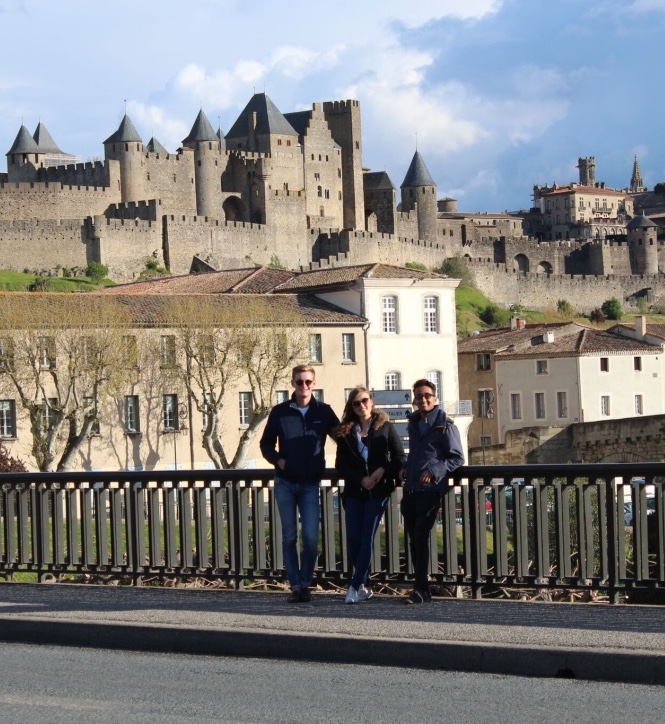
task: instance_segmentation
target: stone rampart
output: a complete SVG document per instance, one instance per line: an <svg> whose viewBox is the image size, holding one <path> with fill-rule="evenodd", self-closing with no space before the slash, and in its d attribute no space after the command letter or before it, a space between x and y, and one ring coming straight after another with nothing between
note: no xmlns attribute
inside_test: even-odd
<svg viewBox="0 0 665 724"><path fill-rule="evenodd" d="M111 269L113 280L119 282L126 282L134 280L144 268L148 258L155 257L164 265L162 241L162 221L151 221L116 219L108 219L103 216L95 216L92 224L88 223L88 232L90 239L92 260L100 261Z"/></svg>
<svg viewBox="0 0 665 724"><path fill-rule="evenodd" d="M0 219L11 220L41 220L84 219L90 215L103 213L109 205L120 201L120 192L109 188L89 186L70 186L59 183L22 182L0 184Z"/></svg>

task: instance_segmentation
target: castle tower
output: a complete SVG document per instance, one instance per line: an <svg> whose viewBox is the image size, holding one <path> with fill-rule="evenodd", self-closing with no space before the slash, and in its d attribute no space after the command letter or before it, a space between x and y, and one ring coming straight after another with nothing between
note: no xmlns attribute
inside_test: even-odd
<svg viewBox="0 0 665 724"><path fill-rule="evenodd" d="M435 242L437 238L437 201L436 186L420 153L416 150L404 180L401 186L401 211L406 212L412 211L415 207L417 213L418 229L418 238L431 242Z"/></svg>
<svg viewBox="0 0 665 724"><path fill-rule="evenodd" d="M267 154L274 154L287 148L295 150L298 142L298 134L268 96L264 93L255 93L238 117L226 135L226 145L228 150L234 150L256 152Z"/></svg>
<svg viewBox="0 0 665 724"><path fill-rule="evenodd" d="M366 222L363 228L368 231L375 231L382 233L395 234L396 192L394 185L386 172L366 172L364 176L364 198L366 218Z"/></svg>
<svg viewBox="0 0 665 724"><path fill-rule="evenodd" d="M200 110L189 134L182 142L184 147L191 149L194 153L194 168L197 215L203 216L218 217L221 213L221 176L225 169L226 158L222 153L222 143L212 127L203 110Z"/></svg>
<svg viewBox="0 0 665 724"><path fill-rule="evenodd" d="M591 156L587 158L580 157L578 160L579 180L580 185L593 186L595 185L595 158Z"/></svg>
<svg viewBox="0 0 665 724"><path fill-rule="evenodd" d="M630 184L630 189L629 189L631 193L641 193L647 191L647 189L644 185L638 161L635 154L633 168Z"/></svg>
<svg viewBox="0 0 665 724"><path fill-rule="evenodd" d="M354 100L323 102L323 110L334 141L341 147L343 194L343 221L345 229L363 229L365 224L364 197L362 158L361 119L359 101Z"/></svg>
<svg viewBox="0 0 665 724"><path fill-rule="evenodd" d="M641 215L633 218L627 225L627 231L632 273L637 274L658 275L658 251L657 238L658 226L642 213Z"/></svg>
<svg viewBox="0 0 665 724"><path fill-rule="evenodd" d="M121 202L144 200L146 196L145 190L144 155L144 148L142 140L129 117L125 114L117 130L104 141L105 155L106 160L118 160L120 165Z"/></svg>
<svg viewBox="0 0 665 724"><path fill-rule="evenodd" d="M40 163L39 150L38 145L28 131L24 124L22 125L10 149L7 153L7 161L8 181L13 182L31 180L35 177L36 171Z"/></svg>

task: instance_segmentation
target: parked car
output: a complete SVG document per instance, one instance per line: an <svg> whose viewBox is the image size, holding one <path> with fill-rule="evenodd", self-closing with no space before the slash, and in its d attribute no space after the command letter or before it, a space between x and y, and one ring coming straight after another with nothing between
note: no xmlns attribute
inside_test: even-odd
<svg viewBox="0 0 665 724"><path fill-rule="evenodd" d="M633 526L634 515L633 514L633 504L632 500L624 501L624 521L626 526ZM649 516L656 513L656 498L655 497L647 497L647 515Z"/></svg>

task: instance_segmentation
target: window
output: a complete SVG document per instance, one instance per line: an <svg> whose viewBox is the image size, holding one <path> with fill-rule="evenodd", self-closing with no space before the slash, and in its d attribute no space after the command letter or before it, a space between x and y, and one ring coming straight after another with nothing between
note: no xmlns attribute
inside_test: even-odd
<svg viewBox="0 0 665 724"><path fill-rule="evenodd" d="M476 371L487 371L491 370L491 355L488 353L480 353L476 355Z"/></svg>
<svg viewBox="0 0 665 724"><path fill-rule="evenodd" d="M424 298L423 303L424 325L424 333L438 333L438 298L435 296L429 296Z"/></svg>
<svg viewBox="0 0 665 724"><path fill-rule="evenodd" d="M249 425L252 417L252 392L239 392L239 421L240 425Z"/></svg>
<svg viewBox="0 0 665 724"><path fill-rule="evenodd" d="M312 391L312 397L318 402L324 402L324 393L322 389L318 388L313 390Z"/></svg>
<svg viewBox="0 0 665 724"><path fill-rule="evenodd" d="M644 414L643 413L643 396L641 395L635 395L635 414L640 415Z"/></svg>
<svg viewBox="0 0 665 724"><path fill-rule="evenodd" d="M635 357L634 358L634 370L637 371L642 371L642 361L641 357L637 356Z"/></svg>
<svg viewBox="0 0 665 724"><path fill-rule="evenodd" d="M309 334L309 340L310 362L322 363L322 343L321 334Z"/></svg>
<svg viewBox="0 0 665 724"><path fill-rule="evenodd" d="M125 432L131 434L135 434L140 431L139 410L139 398L135 395L130 395L125 397Z"/></svg>
<svg viewBox="0 0 665 724"><path fill-rule="evenodd" d="M122 337L122 356L123 364L128 367L136 367L138 362L137 344L136 337L129 335Z"/></svg>
<svg viewBox="0 0 665 724"><path fill-rule="evenodd" d="M609 372L609 358L605 357L601 358L600 359L600 371L603 372Z"/></svg>
<svg viewBox="0 0 665 724"><path fill-rule="evenodd" d="M442 376L440 371L433 370L426 372L426 379L432 383L435 387L435 392L438 398L441 399L441 393L442 387L441 380Z"/></svg>
<svg viewBox="0 0 665 724"><path fill-rule="evenodd" d="M536 360L536 374L541 375L548 374L548 360Z"/></svg>
<svg viewBox="0 0 665 724"><path fill-rule="evenodd" d="M84 367L90 367L94 365L98 348L95 339L89 336L85 336L81 338L81 362Z"/></svg>
<svg viewBox="0 0 665 724"><path fill-rule="evenodd" d="M289 399L289 392L286 390L277 390L275 394L276 394L276 404L277 404L288 401Z"/></svg>
<svg viewBox="0 0 665 724"><path fill-rule="evenodd" d="M511 407L511 419L516 420L522 419L521 400L521 393L511 393L510 397Z"/></svg>
<svg viewBox="0 0 665 724"><path fill-rule="evenodd" d="M387 372L384 377L384 388L387 390L396 390L400 389L400 372Z"/></svg>
<svg viewBox="0 0 665 724"><path fill-rule="evenodd" d="M558 391L557 394L557 418L563 419L568 417L567 400L567 391Z"/></svg>
<svg viewBox="0 0 665 724"><path fill-rule="evenodd" d="M491 436L480 436L480 446L482 447L491 446L492 444L492 440Z"/></svg>
<svg viewBox="0 0 665 724"><path fill-rule="evenodd" d="M394 296L386 296L382 298L382 328L383 332L393 334L397 333L397 298Z"/></svg>
<svg viewBox="0 0 665 724"><path fill-rule="evenodd" d="M55 344L55 338L50 336L39 337L39 364L42 369L47 369L54 368L56 363Z"/></svg>
<svg viewBox="0 0 665 724"><path fill-rule="evenodd" d="M605 395L600 397L601 416L610 416L610 395Z"/></svg>
<svg viewBox="0 0 665 724"><path fill-rule="evenodd" d="M88 414L94 412L94 397L84 397L83 400L85 413ZM90 435L99 435L100 431L99 420L95 418L90 429Z"/></svg>
<svg viewBox="0 0 665 724"><path fill-rule="evenodd" d="M12 438L16 437L15 406L15 400L0 400L0 438Z"/></svg>
<svg viewBox="0 0 665 724"><path fill-rule="evenodd" d="M161 367L171 367L175 365L176 358L175 353L175 335L162 335L160 339L160 351Z"/></svg>
<svg viewBox="0 0 665 724"><path fill-rule="evenodd" d="M543 419L546 417L545 406L545 394L541 392L537 392L534 397L535 403L535 415L536 419Z"/></svg>
<svg viewBox="0 0 665 724"><path fill-rule="evenodd" d="M486 418L493 415L492 403L493 399L492 390L488 389L478 390L478 407L477 411L478 417Z"/></svg>
<svg viewBox="0 0 665 724"><path fill-rule="evenodd" d="M356 362L355 353L355 333L342 333L342 352L343 362Z"/></svg>
<svg viewBox="0 0 665 724"><path fill-rule="evenodd" d="M58 398L49 398L44 400L42 404L41 421L41 433L46 433L55 422L55 413L58 407Z"/></svg>
<svg viewBox="0 0 665 724"><path fill-rule="evenodd" d="M210 393L204 393L203 402L202 425L202 429L204 432L207 430L210 419L210 411L212 407L213 403L213 395Z"/></svg>
<svg viewBox="0 0 665 724"><path fill-rule="evenodd" d="M9 338L0 338L0 371L11 369L13 367L14 353L13 341Z"/></svg>
<svg viewBox="0 0 665 724"><path fill-rule="evenodd" d="M177 409L178 409L177 395L173 394L167 394L163 396L163 428L166 430L174 430L178 429Z"/></svg>

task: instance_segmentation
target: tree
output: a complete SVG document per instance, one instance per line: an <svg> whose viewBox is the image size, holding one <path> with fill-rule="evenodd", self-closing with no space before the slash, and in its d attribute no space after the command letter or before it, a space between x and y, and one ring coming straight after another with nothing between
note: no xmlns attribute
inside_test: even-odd
<svg viewBox="0 0 665 724"><path fill-rule="evenodd" d="M12 456L7 448L0 441L0 473L15 472L28 472L27 468L21 460Z"/></svg>
<svg viewBox="0 0 665 724"><path fill-rule="evenodd" d="M158 259L154 257L148 257L145 262L145 266L139 275L138 280L140 281L149 280L161 276L169 275L170 273L167 269L161 266Z"/></svg>
<svg viewBox="0 0 665 724"><path fill-rule="evenodd" d="M437 272L444 274L452 278L461 279L461 286L475 287L475 283L472 272L469 267L464 258L460 256L455 256L444 260Z"/></svg>
<svg viewBox="0 0 665 724"><path fill-rule="evenodd" d="M654 187L654 193L661 195L665 195L665 182L658 182Z"/></svg>
<svg viewBox="0 0 665 724"><path fill-rule="evenodd" d="M300 307L303 299L290 295L259 296L249 295L229 295L191 298L184 296L171 298L166 315L173 327L177 345L183 351L170 369L171 378L186 388L189 398L204 416L203 446L216 468L242 468L250 444L274 404L277 390L287 385L292 368L309 357L309 336ZM249 386L251 393L251 413L246 427L242 430L235 451L229 451L223 437L223 412L226 406L237 409L237 401L229 401L241 381Z"/></svg>
<svg viewBox="0 0 665 724"><path fill-rule="evenodd" d="M491 327L499 327L508 325L511 316L509 311L504 309L493 303L489 303L479 315L481 320Z"/></svg>
<svg viewBox="0 0 665 724"><path fill-rule="evenodd" d="M14 293L0 296L0 389L16 395L20 406L28 416L32 440L31 451L38 469L43 472L70 470L97 422L101 403L114 396L126 373L122 357L122 336L129 319L116 298L99 295L34 295Z"/></svg>
<svg viewBox="0 0 665 724"><path fill-rule="evenodd" d="M93 283L100 284L108 275L109 271L106 265L96 262L90 262L87 267L86 271L86 275L90 278Z"/></svg>
<svg viewBox="0 0 665 724"><path fill-rule="evenodd" d="M605 301L601 306L601 310L607 320L621 320L623 313L619 300L614 297Z"/></svg>
<svg viewBox="0 0 665 724"><path fill-rule="evenodd" d="M590 321L595 322L593 323L600 324L606 320L605 314L603 312L600 308L596 308L590 312L589 317Z"/></svg>

